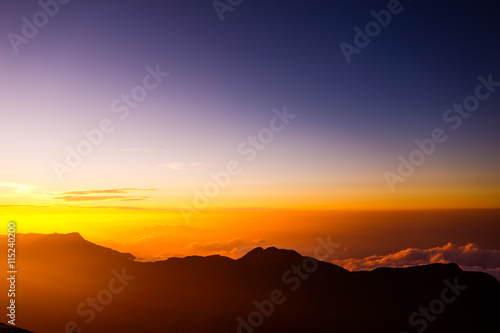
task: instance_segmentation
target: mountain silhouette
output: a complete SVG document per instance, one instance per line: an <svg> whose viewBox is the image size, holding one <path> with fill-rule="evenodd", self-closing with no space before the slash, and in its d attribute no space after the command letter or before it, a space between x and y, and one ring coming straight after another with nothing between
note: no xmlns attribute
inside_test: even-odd
<svg viewBox="0 0 500 333"><path fill-rule="evenodd" d="M18 328L13 326L0 323L0 332L11 333L33 333L33 332Z"/></svg>
<svg viewBox="0 0 500 333"><path fill-rule="evenodd" d="M28 234L21 237L23 241L29 245L28 250L33 249L34 251L53 252L59 250L68 250L74 253L82 252L89 256L93 252L104 255L114 255L131 260L135 260L135 257L129 253L123 253L86 241L79 233L75 232L74 233L62 234L57 234L59 233L45 235L35 234Z"/></svg>
<svg viewBox="0 0 500 333"><path fill-rule="evenodd" d="M278 249L274 247L269 247L265 249L261 247L257 247L249 252L238 260L243 264L257 266L271 265L275 264L279 262L283 263L290 262L292 263L296 261L301 259L301 255L295 251L289 250Z"/></svg>
<svg viewBox="0 0 500 333"><path fill-rule="evenodd" d="M463 271L456 264L436 264L404 268L382 268L364 272L350 272L338 266L300 255L296 251L273 248L256 248L237 260L217 255L205 257L193 256L146 263L134 261L134 256L102 247L85 240L78 234L52 234L23 243L22 239L30 235L20 235L18 263L19 268L17 325L39 333L66 332L66 326L75 331L99 333L120 332L248 333L259 332L419 332L500 332L500 283L493 277L484 273Z"/></svg>

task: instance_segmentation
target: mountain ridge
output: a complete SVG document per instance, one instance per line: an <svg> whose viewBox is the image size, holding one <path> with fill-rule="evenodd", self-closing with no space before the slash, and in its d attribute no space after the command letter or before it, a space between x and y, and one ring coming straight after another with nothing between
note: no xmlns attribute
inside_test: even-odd
<svg viewBox="0 0 500 333"><path fill-rule="evenodd" d="M139 332L200 333L246 331L240 326L243 319L248 324L263 303L270 309L269 299L279 300L273 306L273 315L262 317L263 323L251 328L255 333L283 331L292 332L390 332L411 331L408 316L439 297L449 284L464 285L466 289L429 327L425 332L466 332L471 330L494 333L500 330L500 323L496 316L500 309L500 285L494 277L485 273L465 272L456 264L437 264L400 268L380 268L372 271L350 272L338 266L301 255L293 250L257 247L237 260L218 255L204 257L192 256L153 262L138 262L109 251L98 250L77 235L63 236L55 235L42 241L30 243L21 257L24 274L19 276L20 287L18 299L23 306L19 314L19 326L41 333L62 331L66 322L74 322L84 331L103 333L118 331L126 333ZM94 310L87 302L91 298L104 301L101 311ZM111 300L101 299L105 292Z"/></svg>
<svg viewBox="0 0 500 333"><path fill-rule="evenodd" d="M34 332L26 330L10 325L4 324L5 323L0 323L0 332L11 333L34 333Z"/></svg>

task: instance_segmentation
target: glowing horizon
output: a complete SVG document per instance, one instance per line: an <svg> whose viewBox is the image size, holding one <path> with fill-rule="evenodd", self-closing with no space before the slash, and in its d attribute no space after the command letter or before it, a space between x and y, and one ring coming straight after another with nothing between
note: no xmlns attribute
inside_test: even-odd
<svg viewBox="0 0 500 333"><path fill-rule="evenodd" d="M304 212L500 209L500 158L498 154L499 75L496 69L497 57L488 44L477 39L485 30L477 25L456 25L456 18L449 21L462 35L445 36L449 44L445 53L457 61L451 63L443 54L442 39L433 33L407 43L406 37L386 31L347 63L339 44L351 40L354 25L373 9L371 4L350 5L339 12L337 4L314 4L307 20L297 26L294 16L303 10L298 2L283 6L269 4L266 9L284 14L262 20L262 32L246 19L261 12L258 5L244 5L221 25L213 11L187 4L101 4L104 13L91 24L81 18L94 17L95 5L88 3L71 3L61 7L59 13L27 43L0 49L2 123L0 141L4 143L0 165L0 204L2 217L18 220L23 231L59 232L69 230L104 239L106 233L126 225L130 231L145 225L204 225L213 230L222 228L215 216L229 211L244 219L243 211L279 211L283 219ZM23 22L18 19L40 10L38 3L28 5L11 2L0 28L20 34ZM402 14L414 19L428 14L428 7L418 3ZM415 30L415 22L392 22L407 32ZM426 31L441 31L441 21L419 27ZM453 14L466 19L476 7ZM448 21L447 6L436 7ZM475 51L463 52L464 41ZM385 44L407 46L388 50ZM264 231L275 226L261 222ZM309 221L293 221L304 228ZM193 18L187 23L179 12ZM98 222L106 224L104 229L95 228Z"/></svg>

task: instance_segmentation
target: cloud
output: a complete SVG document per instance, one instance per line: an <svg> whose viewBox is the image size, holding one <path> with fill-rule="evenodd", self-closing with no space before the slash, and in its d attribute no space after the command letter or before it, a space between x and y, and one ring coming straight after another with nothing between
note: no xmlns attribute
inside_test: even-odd
<svg viewBox="0 0 500 333"><path fill-rule="evenodd" d="M12 190L13 190L18 193L27 192L29 192L32 188L33 187L23 184L14 183L8 182L0 182L0 188L6 188Z"/></svg>
<svg viewBox="0 0 500 333"><path fill-rule="evenodd" d="M8 208L15 207L13 208L24 207L43 208L50 207L48 206L34 204L10 204L6 205L0 205L0 208Z"/></svg>
<svg viewBox="0 0 500 333"><path fill-rule="evenodd" d="M271 246L272 244L264 240L257 239L250 241L246 241L239 239L231 239L229 240L217 241L197 242L193 242L189 244L186 248L196 253L210 254L233 255L243 255L256 247L263 246Z"/></svg>
<svg viewBox="0 0 500 333"><path fill-rule="evenodd" d="M92 209L103 209L107 210L111 209L118 210L126 210L149 211L168 212L173 213L177 213L179 209L175 208L148 207L126 206L92 206L68 205L64 205L65 208L78 209L86 209L84 210ZM22 207L29 208L46 209L59 208L62 206L58 204L12 204L8 205L0 205L0 208L18 208Z"/></svg>
<svg viewBox="0 0 500 333"><path fill-rule="evenodd" d="M173 152L168 150L155 148L123 148L125 149L121 149L121 151L136 151L152 153L158 152L165 153L173 153Z"/></svg>
<svg viewBox="0 0 500 333"><path fill-rule="evenodd" d="M93 201L135 201L146 200L150 197L137 196L139 197L127 196L91 196L81 195L74 196L70 195L66 195L64 196L54 197L54 199L62 200L66 202L70 202Z"/></svg>
<svg viewBox="0 0 500 333"><path fill-rule="evenodd" d="M190 163L184 163L174 162L172 163L166 163L157 165L158 167L167 168L174 170L181 170L186 168L198 166L204 164L200 162Z"/></svg>
<svg viewBox="0 0 500 333"><path fill-rule="evenodd" d="M134 191L154 191L157 189L125 188L120 188L116 189L104 189L92 190L72 191L68 191L59 193L59 196L53 198L53 199L62 200L66 202L96 201L136 201L145 200L149 198L145 196L136 196L114 195L94 195L97 194L119 194L128 193Z"/></svg>
<svg viewBox="0 0 500 333"><path fill-rule="evenodd" d="M59 194L64 195L78 195L97 194L116 194L127 193L133 191L156 191L156 189L150 189L152 188L147 189L135 188L119 188L117 189L104 189L94 190L74 191L70 191L62 192Z"/></svg>
<svg viewBox="0 0 500 333"><path fill-rule="evenodd" d="M486 250L480 249L477 245L470 243L464 246L459 246L449 243L444 246L427 249L422 249L410 248L391 254L383 256L371 256L364 258L354 258L331 261L335 264L352 271L367 270L371 270L380 267L404 267L436 263L455 263L461 266L463 270L481 271L489 273L493 275L500 280L500 250Z"/></svg>

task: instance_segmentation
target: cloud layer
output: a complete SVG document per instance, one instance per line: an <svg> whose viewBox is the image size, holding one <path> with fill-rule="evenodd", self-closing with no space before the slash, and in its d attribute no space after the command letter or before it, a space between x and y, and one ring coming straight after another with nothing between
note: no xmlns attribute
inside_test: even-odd
<svg viewBox="0 0 500 333"><path fill-rule="evenodd" d="M436 263L455 263L459 265L465 270L486 272L494 276L500 281L500 250L486 250L480 249L477 245L470 243L464 246L460 246L450 243L443 246L427 249L422 249L410 248L391 254L383 256L379 256L375 255L363 258L352 258L332 261L332 263L343 267L351 271L370 270L380 267L404 267Z"/></svg>
<svg viewBox="0 0 500 333"><path fill-rule="evenodd" d="M187 247L188 249L198 253L208 254L219 254L224 255L235 256L233 255L241 256L245 254L256 247L263 246L269 246L272 244L264 240L256 239L251 241L247 241L240 239L232 239L228 240L218 241L198 242L194 242L190 243Z"/></svg>

